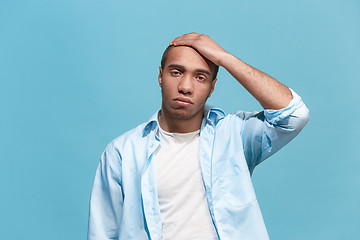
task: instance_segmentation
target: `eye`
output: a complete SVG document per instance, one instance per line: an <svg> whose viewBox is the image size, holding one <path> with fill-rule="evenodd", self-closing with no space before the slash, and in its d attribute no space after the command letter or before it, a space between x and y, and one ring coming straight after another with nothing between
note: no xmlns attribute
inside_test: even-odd
<svg viewBox="0 0 360 240"><path fill-rule="evenodd" d="M180 72L176 70L172 70L171 72L170 70L171 75L175 76L179 76L181 73Z"/></svg>
<svg viewBox="0 0 360 240"><path fill-rule="evenodd" d="M207 79L205 77L201 76L197 76L197 79L201 81L205 81Z"/></svg>

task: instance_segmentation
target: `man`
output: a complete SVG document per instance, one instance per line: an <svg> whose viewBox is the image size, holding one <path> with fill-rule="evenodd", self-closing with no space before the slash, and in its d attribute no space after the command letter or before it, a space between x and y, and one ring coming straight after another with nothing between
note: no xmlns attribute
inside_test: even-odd
<svg viewBox="0 0 360 240"><path fill-rule="evenodd" d="M113 140L104 151L97 169L91 196L88 240L121 239L199 239L260 240L269 239L256 198L250 177L254 167L278 150L296 136L306 124L309 117L308 110L296 93L266 74L246 64L227 52L208 36L203 34L189 33L174 39L164 53L158 79L162 92L162 108L147 122ZM258 113L236 112L227 116L221 109L205 105L206 101L214 90L218 66L222 66L259 101L265 111Z"/></svg>

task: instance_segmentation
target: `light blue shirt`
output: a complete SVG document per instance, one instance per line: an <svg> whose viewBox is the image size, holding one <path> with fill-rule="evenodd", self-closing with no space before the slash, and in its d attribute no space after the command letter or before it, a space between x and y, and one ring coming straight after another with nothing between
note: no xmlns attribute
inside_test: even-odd
<svg viewBox="0 0 360 240"><path fill-rule="evenodd" d="M269 239L255 194L250 176L257 165L284 146L296 136L306 124L309 118L309 112L299 96L292 90L293 98L287 107L279 110L266 110L252 113L240 111L227 115L220 109L206 105L200 133L200 145L199 156L200 166L210 212L217 233L220 240L262 240ZM157 112L148 121L113 140L106 148L101 157L96 173L91 195L88 234L88 240L102 240L111 239L130 240L135 239L140 240L145 239L160 240L162 232L162 222L159 207L155 174L155 168L152 158L155 151L159 144L159 139L155 136L159 126Z"/></svg>

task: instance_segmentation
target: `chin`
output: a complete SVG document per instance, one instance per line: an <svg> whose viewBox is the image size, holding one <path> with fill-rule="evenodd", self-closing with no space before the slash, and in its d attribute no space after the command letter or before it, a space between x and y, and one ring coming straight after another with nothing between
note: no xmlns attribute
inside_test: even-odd
<svg viewBox="0 0 360 240"><path fill-rule="evenodd" d="M171 114L174 119L179 120L188 120L192 118L193 116L190 112L182 109L177 109L179 110L175 110L171 111Z"/></svg>

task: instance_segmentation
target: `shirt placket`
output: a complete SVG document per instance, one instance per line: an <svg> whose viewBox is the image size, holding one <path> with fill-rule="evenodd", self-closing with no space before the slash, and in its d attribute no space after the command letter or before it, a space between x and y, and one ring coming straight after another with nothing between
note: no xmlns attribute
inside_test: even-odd
<svg viewBox="0 0 360 240"><path fill-rule="evenodd" d="M205 188L210 213L216 231L219 237L218 228L214 212L214 207L212 195L213 195L212 182L212 152L214 141L215 133L212 125L208 124L204 125L201 131L200 138L200 142L199 157L201 172Z"/></svg>
<svg viewBox="0 0 360 240"><path fill-rule="evenodd" d="M154 153L156 149L159 145L159 141L155 140L155 131L151 131L149 138L149 141L147 145L146 162L142 173L141 180L141 185L142 201L145 218L145 223L149 231L150 239L157 240L161 240L162 224L161 217L156 187L155 180L154 164L152 160Z"/></svg>

